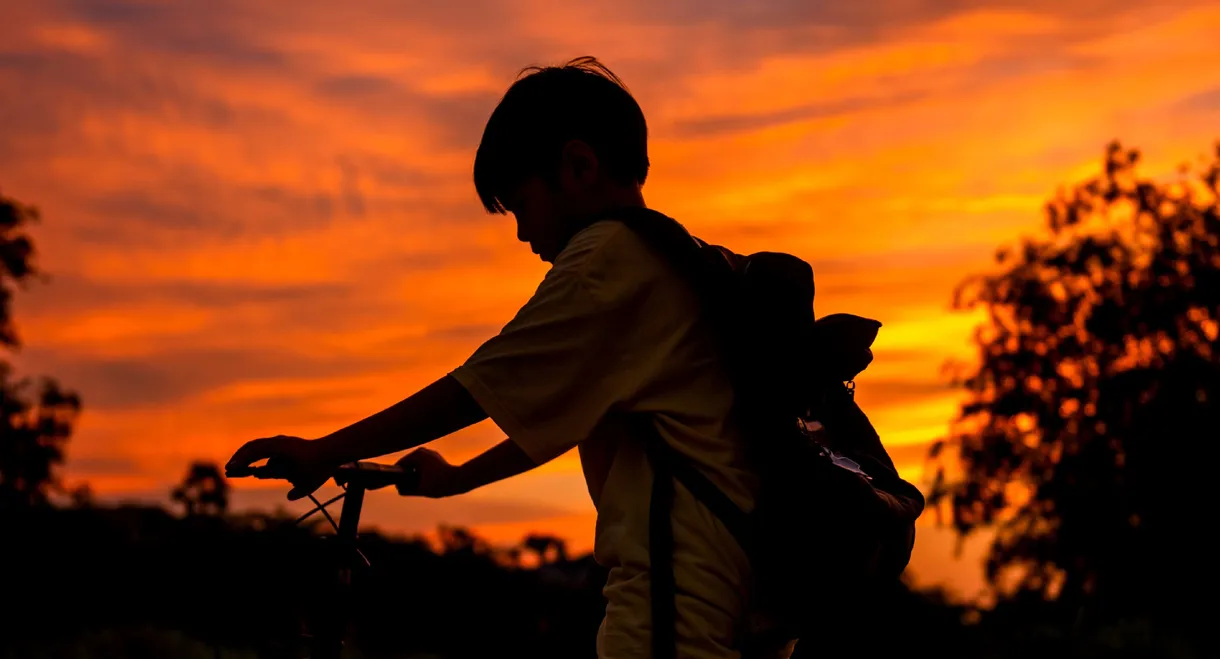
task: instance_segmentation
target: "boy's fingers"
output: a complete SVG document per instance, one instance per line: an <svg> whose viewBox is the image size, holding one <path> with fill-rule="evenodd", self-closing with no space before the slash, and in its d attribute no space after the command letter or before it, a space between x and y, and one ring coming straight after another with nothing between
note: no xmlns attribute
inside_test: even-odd
<svg viewBox="0 0 1220 659"><path fill-rule="evenodd" d="M297 484L288 492L287 498L291 501L295 501L307 497L318 489L326 480L318 481L311 479L310 481Z"/></svg>
<svg viewBox="0 0 1220 659"><path fill-rule="evenodd" d="M409 466L417 464L429 449L423 448L417 448L397 461L396 465L401 466Z"/></svg>
<svg viewBox="0 0 1220 659"><path fill-rule="evenodd" d="M395 485L397 491L399 495L406 496L417 494L420 481L420 474L416 452L413 452L399 460L396 465L403 469L404 473L401 479Z"/></svg>
<svg viewBox="0 0 1220 659"><path fill-rule="evenodd" d="M256 439L246 443L239 448L228 461L227 465L240 468L248 467L252 463L264 458L269 457L266 453L266 439Z"/></svg>
<svg viewBox="0 0 1220 659"><path fill-rule="evenodd" d="M244 444L236 451L226 464L241 468L247 467L251 464L260 460L271 458L278 453L283 446L282 441L287 438L281 434L277 436L254 439Z"/></svg>

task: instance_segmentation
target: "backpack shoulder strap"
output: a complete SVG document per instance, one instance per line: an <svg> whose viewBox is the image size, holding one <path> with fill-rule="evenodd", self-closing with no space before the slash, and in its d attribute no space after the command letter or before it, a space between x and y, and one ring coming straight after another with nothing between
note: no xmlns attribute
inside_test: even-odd
<svg viewBox="0 0 1220 659"><path fill-rule="evenodd" d="M674 545L672 523L672 508L674 492L672 462L660 451L648 450L654 473L650 498L649 521L649 537L651 632L652 659L677 659L676 621L676 590L673 562ZM649 437L645 445L651 448L655 442Z"/></svg>
<svg viewBox="0 0 1220 659"><path fill-rule="evenodd" d="M649 539L653 659L675 659L677 651L676 638L676 594L673 569L673 550L672 509L675 479L685 487L723 523L745 551L750 552L750 525L748 516L689 460L668 445L658 431L652 414L635 416L637 435L642 440L654 472L649 513ZM718 288L737 265L736 256L728 250L710 245L694 237L677 221L657 211L642 207L617 209L592 218L590 222L604 219L622 222L659 256L671 265L693 288L716 325L718 318Z"/></svg>
<svg viewBox="0 0 1220 659"><path fill-rule="evenodd" d="M673 552L672 508L675 478L722 521L748 554L749 550L748 517L742 510L692 464L667 444L657 430L651 415L641 415L635 420L639 434L645 443L645 449L654 471L649 512L649 540L652 659L676 659L676 590L673 567Z"/></svg>
<svg viewBox="0 0 1220 659"><path fill-rule="evenodd" d="M717 287L724 283L724 278L741 264L742 258L725 248L707 243L694 236L678 221L658 211L644 207L622 207L594 215L584 221L582 226L605 220L617 221L625 225L659 256L673 267L696 291L704 302L713 306L717 298Z"/></svg>
<svg viewBox="0 0 1220 659"><path fill-rule="evenodd" d="M661 436L650 419L640 419L640 430L646 441L646 451L655 471L659 465L689 491L721 521L745 551L749 552L751 548L750 516L744 511L687 458L669 446Z"/></svg>

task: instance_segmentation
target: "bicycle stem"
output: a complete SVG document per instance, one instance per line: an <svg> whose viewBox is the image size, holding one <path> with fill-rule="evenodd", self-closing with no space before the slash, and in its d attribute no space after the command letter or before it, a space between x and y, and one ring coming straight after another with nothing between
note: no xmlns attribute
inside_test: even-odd
<svg viewBox="0 0 1220 659"><path fill-rule="evenodd" d="M316 655L310 659L340 659L348 622L353 567L358 556L357 533L360 515L366 489L360 483L349 483L344 498L336 541L337 569L335 587L331 604L334 608L332 617L327 620L314 640Z"/></svg>

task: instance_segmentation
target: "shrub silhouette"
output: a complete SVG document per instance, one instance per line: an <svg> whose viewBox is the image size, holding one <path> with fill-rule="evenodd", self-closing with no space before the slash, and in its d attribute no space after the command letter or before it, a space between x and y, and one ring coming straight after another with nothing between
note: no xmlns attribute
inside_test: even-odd
<svg viewBox="0 0 1220 659"><path fill-rule="evenodd" d="M183 507L184 513L188 516L201 515L222 516L226 513L229 501L230 487L220 468L213 462L196 461L191 464L181 484L171 490L170 499Z"/></svg>

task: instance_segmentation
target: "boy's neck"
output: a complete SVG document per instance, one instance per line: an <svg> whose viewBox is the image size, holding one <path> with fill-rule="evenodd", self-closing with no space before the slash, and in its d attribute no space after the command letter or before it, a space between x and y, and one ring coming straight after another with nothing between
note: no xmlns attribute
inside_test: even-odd
<svg viewBox="0 0 1220 659"><path fill-rule="evenodd" d="M568 225L564 243L581 230L592 223L609 215L618 209L646 207L640 186L639 185L617 187L603 195L596 204L590 204L587 211L581 215L574 217Z"/></svg>
<svg viewBox="0 0 1220 659"><path fill-rule="evenodd" d="M640 185L631 185L616 189L613 195L613 208L634 207L645 207L645 202Z"/></svg>
<svg viewBox="0 0 1220 659"><path fill-rule="evenodd" d="M608 187L597 203L590 206L588 216L603 215L619 208L643 207L646 205L642 193L642 188L638 184Z"/></svg>

